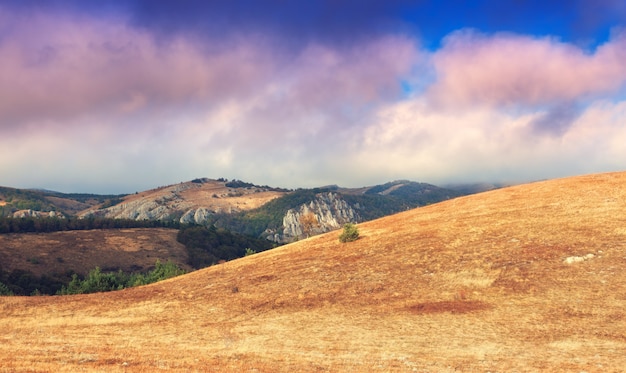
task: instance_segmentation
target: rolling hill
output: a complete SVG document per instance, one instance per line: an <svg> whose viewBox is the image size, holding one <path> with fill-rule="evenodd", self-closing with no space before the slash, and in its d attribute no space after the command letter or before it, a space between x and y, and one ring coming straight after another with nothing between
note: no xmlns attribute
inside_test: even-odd
<svg viewBox="0 0 626 373"><path fill-rule="evenodd" d="M0 235L0 269L8 272L16 269L28 271L37 276L61 273L71 270L83 275L97 266L106 271L116 271L120 269L126 272L144 271L154 266L157 260L163 262L172 261L186 270L192 269L187 264L187 252L184 246L176 240L178 230L159 228L131 228L129 229L104 229L81 231L66 231L46 233L12 234Z"/></svg>
<svg viewBox="0 0 626 373"><path fill-rule="evenodd" d="M361 237L355 242L339 244L336 231L151 285L110 293L60 297L0 297L0 372L44 371L57 372L92 371L123 372L172 371L258 372L327 371L443 372L462 371L555 371L618 372L626 365L626 214L626 173L610 173L539 182L462 197L360 224Z"/></svg>

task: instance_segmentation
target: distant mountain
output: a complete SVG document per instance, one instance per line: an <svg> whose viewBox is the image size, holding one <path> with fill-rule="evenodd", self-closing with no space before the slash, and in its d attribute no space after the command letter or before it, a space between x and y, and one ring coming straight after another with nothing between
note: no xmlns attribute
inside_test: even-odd
<svg viewBox="0 0 626 373"><path fill-rule="evenodd" d="M114 204L120 201L126 195L104 195L73 193L69 194L46 190L38 189L21 189L6 187L0 187L0 217L25 217L72 216L82 211L91 207L106 204ZM51 212L55 214L48 214Z"/></svg>
<svg viewBox="0 0 626 373"><path fill-rule="evenodd" d="M283 243L336 229L348 222L359 222L373 219L409 209L456 197L462 193L432 185L403 180L375 186L359 188L342 188L334 185L321 188L290 190L257 185L239 180L213 179L201 178L124 197L119 203L107 207L95 206L77 215L81 217L98 217L136 219L176 220L188 224L212 225L257 237L263 237L275 242ZM303 223L308 217L309 223Z"/></svg>
<svg viewBox="0 0 626 373"><path fill-rule="evenodd" d="M502 188L514 185L513 184L499 183L466 183L464 184L449 184L444 186L444 188L453 190L458 192L464 195L474 194L484 192Z"/></svg>
<svg viewBox="0 0 626 373"><path fill-rule="evenodd" d="M25 217L41 217L53 212L57 215L74 216L81 218L97 217L119 219L174 221L186 224L210 225L280 243L288 242L337 229L349 222L361 222L449 199L465 194L461 191L436 186L430 184L401 180L380 185L358 188L343 188L333 185L320 188L291 190L257 185L239 180L199 178L190 181L127 195L66 194L49 191L0 188L0 214L4 216Z"/></svg>

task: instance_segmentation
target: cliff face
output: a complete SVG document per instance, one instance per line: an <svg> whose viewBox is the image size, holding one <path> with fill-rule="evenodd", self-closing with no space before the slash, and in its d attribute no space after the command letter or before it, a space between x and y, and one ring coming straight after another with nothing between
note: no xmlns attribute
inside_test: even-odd
<svg viewBox="0 0 626 373"><path fill-rule="evenodd" d="M169 220L171 212L167 205L161 200L152 201L148 200L137 200L130 202L122 203L117 205L83 214L81 217L86 217L93 216L110 218L140 220Z"/></svg>
<svg viewBox="0 0 626 373"><path fill-rule="evenodd" d="M289 209L283 219L282 232L274 232L268 231L265 237L273 241L282 243L289 242L338 229L348 222L357 222L361 220L358 212L336 193L328 192L316 194L315 199L294 209Z"/></svg>

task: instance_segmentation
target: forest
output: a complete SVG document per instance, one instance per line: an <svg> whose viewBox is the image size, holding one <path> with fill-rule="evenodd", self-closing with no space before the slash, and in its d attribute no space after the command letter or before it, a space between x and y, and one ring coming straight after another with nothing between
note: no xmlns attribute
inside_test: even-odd
<svg viewBox="0 0 626 373"><path fill-rule="evenodd" d="M182 225L176 222L164 222L148 220L138 221L134 220L95 218L85 219L69 218L0 218L0 234L46 233L60 231L101 229L154 228L164 227L178 229L177 240L184 245L188 253L188 264L195 270L273 248L277 245L269 241L248 236L212 226ZM27 270L22 269L4 270L0 264L0 295L46 295L73 294L87 292L116 290L138 285L142 285L163 279L175 274L184 272L172 263L157 263L154 269L144 273L124 273L120 271L103 271L99 268L92 269L87 275L82 276L70 268L61 273L50 273L38 276Z"/></svg>

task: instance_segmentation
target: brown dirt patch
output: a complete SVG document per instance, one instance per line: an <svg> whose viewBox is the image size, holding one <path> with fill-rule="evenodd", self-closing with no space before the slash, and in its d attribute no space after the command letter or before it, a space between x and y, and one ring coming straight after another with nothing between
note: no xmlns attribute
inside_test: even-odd
<svg viewBox="0 0 626 373"><path fill-rule="evenodd" d="M446 312L454 314L462 314L472 312L487 310L491 308L487 303L478 301L453 300L451 301L443 301L419 303L407 308L413 313L418 314L439 313Z"/></svg>

